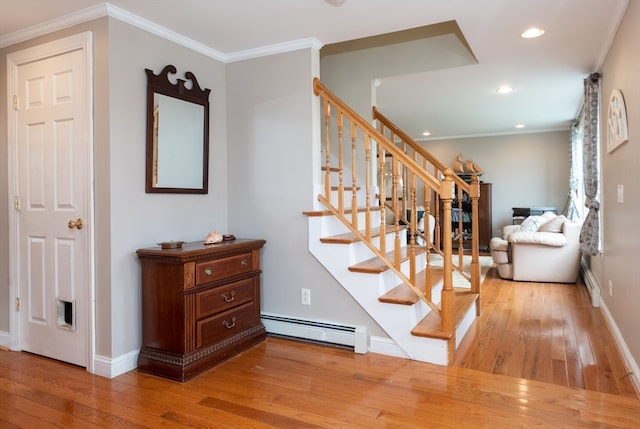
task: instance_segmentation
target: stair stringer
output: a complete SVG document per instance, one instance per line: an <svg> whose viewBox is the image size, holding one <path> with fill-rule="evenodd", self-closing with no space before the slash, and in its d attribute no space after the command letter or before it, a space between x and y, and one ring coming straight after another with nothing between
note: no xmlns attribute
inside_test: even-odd
<svg viewBox="0 0 640 429"><path fill-rule="evenodd" d="M350 272L348 267L374 256L373 252L363 243L339 244L321 243L320 238L347 232L347 228L335 216L309 216L309 250L314 256L377 323L410 359L442 365L448 365L448 352L446 340L413 336L410 331L432 310L421 300L412 305L389 304L380 302L378 298L401 282L397 275L390 270L377 274ZM476 309L474 304L468 311L456 330L456 349L475 319ZM401 238L406 244L406 233L403 229ZM391 237L396 233L390 232ZM375 221L379 222L379 215ZM433 295L440 296L439 292Z"/></svg>

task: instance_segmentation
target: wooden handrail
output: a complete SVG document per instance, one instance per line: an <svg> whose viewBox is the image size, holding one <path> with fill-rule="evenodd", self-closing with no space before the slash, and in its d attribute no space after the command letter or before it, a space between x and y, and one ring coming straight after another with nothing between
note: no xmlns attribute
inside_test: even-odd
<svg viewBox="0 0 640 429"><path fill-rule="evenodd" d="M460 224L458 238L458 263L453 267L471 282L471 290L476 293L479 293L480 272L479 263L478 226L478 203L480 195L479 184L478 179L476 175L471 176L471 181L469 184L456 174L452 176L456 187L456 193L459 204L458 209L461 214L461 199L463 192L469 195L472 205L471 234L471 247L472 259L469 276L463 269L464 250L463 245L462 216L459 217ZM410 147L412 151L420 156L427 162L434 166L436 175L438 171L443 171L448 168L438 159L425 149L383 114L373 105L372 110L373 119L378 121L383 135L385 128L391 131L391 141L395 135L400 139L401 143Z"/></svg>
<svg viewBox="0 0 640 429"><path fill-rule="evenodd" d="M416 194L417 184L436 193L441 201L446 201L442 215L446 222L451 223L451 203L453 196L455 176L451 168L443 168L440 172L442 177L437 177L432 174L344 103L315 78L313 82L314 94L321 97L324 122L325 170L324 194L318 196L319 201L357 237L425 303L441 319L441 328L454 337L454 311L450 235L449 246L445 247L443 257L443 290L439 307L431 296L431 285L416 285L418 267L424 263L417 260L419 255L424 253L427 275L429 280L430 260L429 242L426 249L416 244ZM374 189L370 172L374 153L376 152L378 170L384 176L385 162L388 156L391 161L392 191L391 197L394 215L394 225L386 225L384 211L381 215L379 243L374 243L372 236L371 214L375 209L380 210L381 202L386 200L384 178L379 194ZM410 244L400 242L401 230L397 189L401 186L407 187L407 183L400 183L401 171L408 173L411 201L403 201L403 208L409 208L412 213L409 229ZM356 170L363 165L364 171L364 204L365 231L359 230L356 184L358 178ZM338 187L331 186L332 156L337 157ZM352 191L351 209L344 207L342 195L349 187ZM409 273L405 274L402 267L401 250L406 246L404 252L409 258ZM350 165L353 185L344 187L344 170ZM394 235L393 243L388 246L386 235L388 226ZM337 204L333 204L331 191L337 189ZM346 150L346 145L350 140L351 150ZM388 247L393 249L392 253L387 252ZM374 208L372 200L377 201ZM403 209L403 218L407 214ZM350 158L350 163L343 158ZM393 254L393 260L388 257Z"/></svg>
<svg viewBox="0 0 640 429"><path fill-rule="evenodd" d="M444 225L451 225L454 193L466 192L473 201L472 246L471 292L479 293L479 275L477 225L477 200L480 194L477 176L467 183L412 139L374 108L373 115L382 129L377 129L326 88L317 77L313 81L313 93L321 98L322 105L324 144L324 188L318 199L356 237L427 305L439 319L438 334L448 338L449 358L451 363L455 349L456 309L456 294L452 282L453 270L463 266L462 242L460 244L458 265L453 264L452 237L450 233L440 234L437 227L435 246L429 238L429 225L424 235L425 245L418 244L418 207L425 211L426 223L433 212L437 223L441 219ZM443 285L439 297L431 297L431 256L435 252L443 257ZM374 237L373 213L380 213L379 234ZM387 222L385 210L388 206L393 214L393 223ZM407 231L408 242L402 242L405 227ZM345 192L351 192L350 204L345 196ZM425 271L424 277L417 274L423 266ZM331 183L337 173L337 186ZM385 127L392 133L389 137L385 133ZM401 147L396 142L396 137L400 139ZM416 284L419 278L425 284ZM406 258L408 267L402 263ZM345 179L351 182L345 186Z"/></svg>
<svg viewBox="0 0 640 429"><path fill-rule="evenodd" d="M437 158L425 149L409 136L401 129L379 111L376 106L372 106L372 113L373 119L377 120L399 137L402 141L410 146L414 151L418 153L438 170L443 172L449 168ZM454 175L453 178L455 184L466 192L468 192L469 185L462 179L458 175Z"/></svg>
<svg viewBox="0 0 640 429"><path fill-rule="evenodd" d="M326 88L316 76L313 81L314 95L321 96L330 101L332 105L336 106L341 113L353 120L356 119L358 127L362 129L369 135L374 136L378 142L384 142L384 148L405 165L409 167L426 183L433 189L438 189L441 185L441 181L424 170L412 159L408 156L395 145L387 140L388 139L366 121L359 115ZM450 177L455 181L456 176L450 168L442 170L444 175Z"/></svg>

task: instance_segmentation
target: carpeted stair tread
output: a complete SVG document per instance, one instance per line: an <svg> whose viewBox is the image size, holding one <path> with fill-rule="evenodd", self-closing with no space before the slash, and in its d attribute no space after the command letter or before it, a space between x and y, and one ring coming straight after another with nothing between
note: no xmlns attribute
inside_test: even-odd
<svg viewBox="0 0 640 429"><path fill-rule="evenodd" d="M449 339L453 336L449 333L442 331L441 326L440 317L433 312L431 312L411 330L411 334L415 336L444 339ZM478 294L464 291L466 292L455 293L455 299L454 329L456 328L469 309L478 298Z"/></svg>
<svg viewBox="0 0 640 429"><path fill-rule="evenodd" d="M412 305L419 301L418 295L404 282L403 282L385 294L379 297L380 302L404 305ZM430 273L431 289L441 282L443 277L443 267L430 267ZM415 282L418 289L425 293L427 269L417 273Z"/></svg>

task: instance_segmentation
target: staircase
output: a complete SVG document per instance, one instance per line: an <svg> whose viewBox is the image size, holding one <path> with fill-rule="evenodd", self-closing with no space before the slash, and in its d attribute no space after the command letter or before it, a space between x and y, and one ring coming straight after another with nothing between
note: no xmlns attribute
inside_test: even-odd
<svg viewBox="0 0 640 429"><path fill-rule="evenodd" d="M374 108L373 115L378 124L377 130L352 110L315 79L313 92L321 98L323 118L323 183L318 195L320 209L305 212L309 220L309 250L382 328L396 344L411 359L444 365L451 364L455 358L455 350L479 312L479 286L480 276L477 231L479 187L476 176L467 184L411 139ZM452 200L456 194L464 191L472 198L472 215L471 266L469 274L462 271L464 250L461 241L454 255L451 234L440 234L440 220L446 225L451 225ZM428 231L419 230L419 213L435 217L435 235L432 242ZM452 284L453 270L459 270L469 285L454 288Z"/></svg>

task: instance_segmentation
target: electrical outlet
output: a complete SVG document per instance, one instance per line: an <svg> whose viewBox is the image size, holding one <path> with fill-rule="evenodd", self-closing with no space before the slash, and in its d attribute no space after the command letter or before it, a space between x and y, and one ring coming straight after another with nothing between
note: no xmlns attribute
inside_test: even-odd
<svg viewBox="0 0 640 429"><path fill-rule="evenodd" d="M311 305L310 300L310 289L304 288L302 288L301 291L301 304L304 305Z"/></svg>
<svg viewBox="0 0 640 429"><path fill-rule="evenodd" d="M613 285L612 280L609 280L608 284L609 288L609 296L612 296Z"/></svg>
<svg viewBox="0 0 640 429"><path fill-rule="evenodd" d="M622 204L623 202L624 204L624 187L622 184L618 184L617 187L617 202Z"/></svg>

